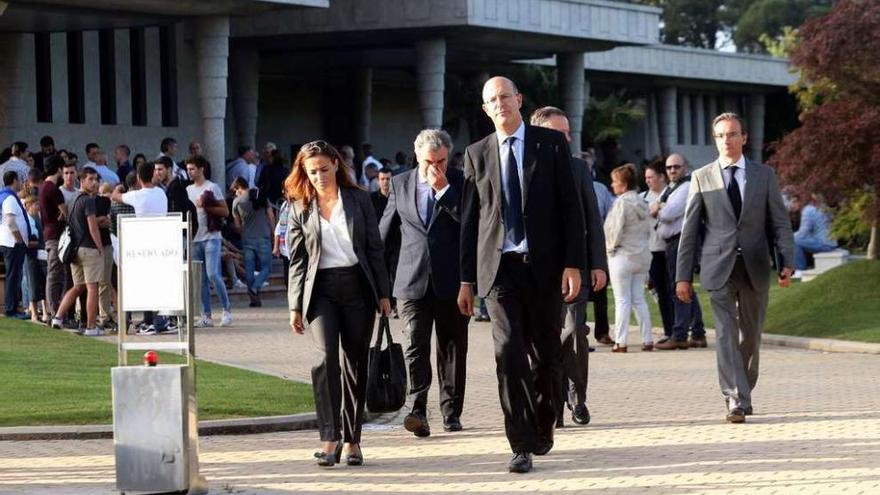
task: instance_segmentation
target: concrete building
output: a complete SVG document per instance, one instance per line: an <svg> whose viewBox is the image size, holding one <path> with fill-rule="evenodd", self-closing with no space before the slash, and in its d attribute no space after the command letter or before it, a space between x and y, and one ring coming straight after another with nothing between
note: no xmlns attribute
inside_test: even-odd
<svg viewBox="0 0 880 495"><path fill-rule="evenodd" d="M489 121L473 118L480 105L480 87L488 75L527 61L558 67L559 100L572 117L573 148L579 149L583 110L589 95L622 87L642 97L648 110L646 121L630 130L622 141L624 156L648 157L661 151L682 151L696 164L712 154L707 122L715 112L728 108L742 111L749 119L753 155L760 152L768 95L780 95L793 79L785 61L658 45L660 9L605 0L224 0L205 2L193 0L24 0L0 2L0 58L7 70L0 82L0 144L22 139L36 146L41 135L53 135L58 146L83 154L82 147L92 140L109 149L122 142L152 158L164 136L176 137L184 154L188 140L201 140L213 167L213 178L222 182L225 161L233 157L238 146L274 141L289 158L298 144L320 137L339 144L373 143L380 156L392 156L398 150L411 152L413 138L420 128L444 126L451 131L459 149L485 132Z"/></svg>

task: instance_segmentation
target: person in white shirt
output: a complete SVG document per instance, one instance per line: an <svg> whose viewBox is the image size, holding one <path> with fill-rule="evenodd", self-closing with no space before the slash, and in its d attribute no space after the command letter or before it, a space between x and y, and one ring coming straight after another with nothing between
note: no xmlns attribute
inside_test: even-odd
<svg viewBox="0 0 880 495"><path fill-rule="evenodd" d="M0 251L3 255L5 266L5 316L15 318L24 319L28 316L18 311L18 304L21 299L24 262L31 235L27 214L17 195L21 184L15 171L7 169L2 176L4 187L0 192L0 213L2 213L2 222L0 222Z"/></svg>
<svg viewBox="0 0 880 495"><path fill-rule="evenodd" d="M106 153L102 151L98 151L96 154L96 160L94 168L98 173L101 182L110 184L112 188L119 184L119 178L117 173L113 171L107 166Z"/></svg>
<svg viewBox="0 0 880 495"><path fill-rule="evenodd" d="M190 200L197 207L198 229L192 243L192 258L203 262L202 289L202 303L203 313L200 321L196 322L196 326L205 327L213 326L211 308L210 283L213 285L223 308L223 313L220 326L229 326L232 322L231 306L221 271L221 259L222 237L218 227L215 231L213 225L230 214L224 198L223 190L216 184L205 179L204 171L208 162L201 156L189 158L186 164L187 172L194 183L186 187L187 194Z"/></svg>
<svg viewBox="0 0 880 495"><path fill-rule="evenodd" d="M10 158L0 166L0 178L8 171L15 171L18 176L19 184L22 185L26 183L30 167L25 160L25 156L28 154L27 149L28 147L27 143L21 142L14 142L11 148L12 154Z"/></svg>
<svg viewBox="0 0 880 495"><path fill-rule="evenodd" d="M164 191L153 183L154 171L154 163L143 163L138 167L137 174L139 189L123 192L124 188L121 184L113 192L111 197L112 201L124 203L134 207L136 216L157 215L163 215L167 213L168 209L168 202L167 197Z"/></svg>

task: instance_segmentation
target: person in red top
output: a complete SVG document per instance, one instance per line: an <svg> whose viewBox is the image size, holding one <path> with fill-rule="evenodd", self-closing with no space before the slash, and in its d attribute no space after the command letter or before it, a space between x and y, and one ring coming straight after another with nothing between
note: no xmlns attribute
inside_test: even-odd
<svg viewBox="0 0 880 495"><path fill-rule="evenodd" d="M64 197L59 186L62 182L62 170L64 166L64 161L59 155L52 155L45 160L44 167L46 177L40 186L38 196L39 200L40 216L42 221L43 233L48 254L47 262L46 299L50 316L54 315L57 310L62 298L65 281L64 267L59 258L58 251L58 242L63 229L67 211Z"/></svg>

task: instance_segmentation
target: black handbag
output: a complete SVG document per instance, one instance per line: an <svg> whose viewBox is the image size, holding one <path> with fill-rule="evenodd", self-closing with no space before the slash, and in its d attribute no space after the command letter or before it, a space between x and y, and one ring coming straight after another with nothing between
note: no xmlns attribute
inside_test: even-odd
<svg viewBox="0 0 880 495"><path fill-rule="evenodd" d="M388 317L382 316L379 320L379 324L375 344L369 351L368 372L366 399L366 405L369 411L376 413L394 412L403 407L406 398L407 374L403 351L401 345L393 342ZM388 344L386 348L382 350L383 338L387 335Z"/></svg>

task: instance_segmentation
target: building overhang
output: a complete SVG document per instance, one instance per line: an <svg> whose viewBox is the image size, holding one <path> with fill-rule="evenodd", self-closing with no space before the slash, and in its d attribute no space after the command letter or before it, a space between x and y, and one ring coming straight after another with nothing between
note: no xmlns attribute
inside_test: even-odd
<svg viewBox="0 0 880 495"><path fill-rule="evenodd" d="M463 50L483 62L542 57L561 52L592 51L608 50L617 46L652 44L658 41L660 10L652 7L600 0L378 0L367 2L355 0L333 0L328 9L304 9L262 14L234 19L231 28L233 37L270 51L331 49L345 47L411 45L421 38L444 37L450 50Z"/></svg>
<svg viewBox="0 0 880 495"><path fill-rule="evenodd" d="M124 28L170 22L183 17L214 15L251 15L255 13L298 7L328 7L329 0L129 0L17 0L5 2L0 1L0 32L47 32Z"/></svg>

